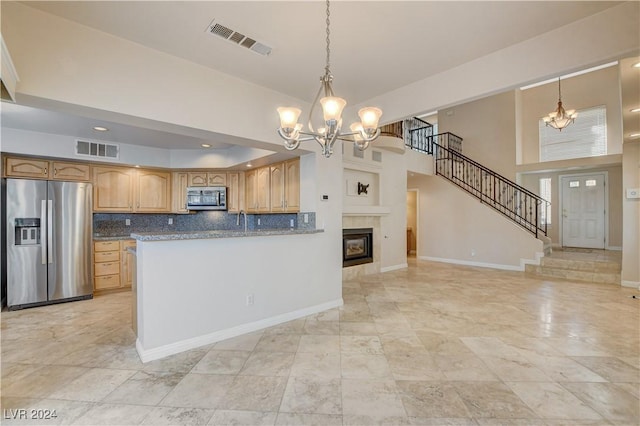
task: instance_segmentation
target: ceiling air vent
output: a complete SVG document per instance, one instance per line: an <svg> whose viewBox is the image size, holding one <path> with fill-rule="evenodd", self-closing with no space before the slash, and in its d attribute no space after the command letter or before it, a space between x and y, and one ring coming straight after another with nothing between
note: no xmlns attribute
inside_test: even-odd
<svg viewBox="0 0 640 426"><path fill-rule="evenodd" d="M119 155L119 146L114 144L110 144L98 142L93 142L80 140L76 140L76 155L81 156L86 156L103 158L118 159Z"/></svg>
<svg viewBox="0 0 640 426"><path fill-rule="evenodd" d="M233 43L265 56L270 55L272 48L232 29L218 23L217 24L214 19L207 28L208 33L222 38Z"/></svg>

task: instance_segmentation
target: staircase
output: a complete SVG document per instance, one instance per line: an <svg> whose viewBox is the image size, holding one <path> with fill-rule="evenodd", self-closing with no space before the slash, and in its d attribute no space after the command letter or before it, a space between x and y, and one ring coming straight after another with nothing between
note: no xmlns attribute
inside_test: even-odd
<svg viewBox="0 0 640 426"><path fill-rule="evenodd" d="M599 250L562 248L554 250L553 253L542 258L540 265L525 265L525 272L529 275L540 277L559 278L568 280L604 284L613 284L620 285L621 279L621 252L616 252Z"/></svg>
<svg viewBox="0 0 640 426"><path fill-rule="evenodd" d="M410 149L434 156L436 174L441 176L478 199L483 203L497 211L534 235L545 243L545 255L551 247L550 241L547 237L547 226L546 221L541 220L549 209L550 203L523 187L463 155L462 150L462 138L449 132L440 134L433 134L433 125L417 118L411 118L403 122L405 144Z"/></svg>
<svg viewBox="0 0 640 426"><path fill-rule="evenodd" d="M462 138L451 133L434 134L432 124L416 118L403 120L401 128L397 126L386 130L398 137L401 133L408 148L434 156L436 174L446 179L500 213L531 233L544 243L544 254L539 265L525 265L525 273L539 277L559 278L574 281L619 285L621 281L621 253L599 250L562 248L552 251L545 216L550 210L550 203L512 181L463 155L462 150Z"/></svg>

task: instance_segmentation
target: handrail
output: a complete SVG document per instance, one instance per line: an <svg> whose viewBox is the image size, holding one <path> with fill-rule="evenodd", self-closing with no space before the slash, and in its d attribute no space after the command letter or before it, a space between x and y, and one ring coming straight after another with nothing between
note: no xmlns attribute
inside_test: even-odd
<svg viewBox="0 0 640 426"><path fill-rule="evenodd" d="M405 134L405 144L411 149L435 156L436 173L477 198L483 203L491 207L538 237L540 233L547 236L548 230L548 223L540 223L542 216L542 208L548 210L550 203L532 192L494 171L467 157L462 154L462 138L449 132L433 135L429 135L420 128L416 128Z"/></svg>

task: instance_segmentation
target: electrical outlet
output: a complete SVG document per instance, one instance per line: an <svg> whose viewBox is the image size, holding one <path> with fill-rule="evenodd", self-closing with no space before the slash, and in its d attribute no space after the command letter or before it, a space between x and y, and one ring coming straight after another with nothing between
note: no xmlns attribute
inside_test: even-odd
<svg viewBox="0 0 640 426"><path fill-rule="evenodd" d="M171 225L173 224L173 218L169 218L168 220L168 224Z"/></svg>
<svg viewBox="0 0 640 426"><path fill-rule="evenodd" d="M309 217L308 213L305 213L303 216L304 223L308 223L309 221Z"/></svg>
<svg viewBox="0 0 640 426"><path fill-rule="evenodd" d="M259 217L257 220L257 225L260 226L261 224L261 220Z"/></svg>
<svg viewBox="0 0 640 426"><path fill-rule="evenodd" d="M254 295L255 294L251 293L246 296L246 305L248 306L252 306L254 303Z"/></svg>
<svg viewBox="0 0 640 426"><path fill-rule="evenodd" d="M476 253L475 249L472 249L471 252L471 256L474 257L475 257Z"/></svg>
<svg viewBox="0 0 640 426"><path fill-rule="evenodd" d="M130 226L131 224L130 219L125 219L125 224L126 226Z"/></svg>
<svg viewBox="0 0 640 426"><path fill-rule="evenodd" d="M293 228L294 226L294 219L290 219L290 227Z"/></svg>

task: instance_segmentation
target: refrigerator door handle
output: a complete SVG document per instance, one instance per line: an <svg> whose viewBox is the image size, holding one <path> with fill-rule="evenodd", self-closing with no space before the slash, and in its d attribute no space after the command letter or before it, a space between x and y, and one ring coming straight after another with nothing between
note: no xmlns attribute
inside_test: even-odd
<svg viewBox="0 0 640 426"><path fill-rule="evenodd" d="M52 200L48 200L47 211L47 247L48 263L53 263L53 251L52 247L53 233L53 204Z"/></svg>
<svg viewBox="0 0 640 426"><path fill-rule="evenodd" d="M47 214L47 209L46 200L41 200L41 215L40 219L41 223L45 228L42 233L42 236L46 235L48 227L46 226L47 220L46 216ZM45 244L41 237L40 245L41 247L41 264L47 264L47 249Z"/></svg>

